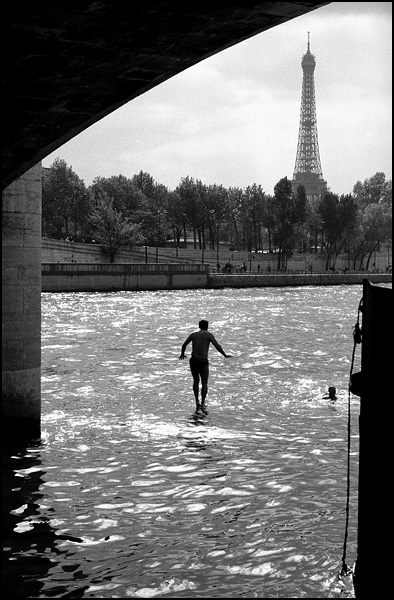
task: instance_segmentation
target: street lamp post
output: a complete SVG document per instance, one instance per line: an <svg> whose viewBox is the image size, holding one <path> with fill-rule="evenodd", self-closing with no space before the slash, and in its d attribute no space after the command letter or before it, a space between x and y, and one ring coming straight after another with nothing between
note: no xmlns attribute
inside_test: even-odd
<svg viewBox="0 0 394 600"><path fill-rule="evenodd" d="M158 248L160 241L160 219L161 213L166 214L167 214L167 211L165 210L159 210L157 211L158 221L158 230L157 234L156 251L156 263L158 263Z"/></svg>
<svg viewBox="0 0 394 600"><path fill-rule="evenodd" d="M176 257L178 257L178 230L174 222L174 216L172 215L171 223L171 227L173 235L173 240L176 252Z"/></svg>
<svg viewBox="0 0 394 600"><path fill-rule="evenodd" d="M156 263L158 263L158 249L160 234L160 210L157 211L158 221L158 227L156 245Z"/></svg>
<svg viewBox="0 0 394 600"><path fill-rule="evenodd" d="M216 220L215 226L216 232L216 242L217 250L216 254L217 262L217 266L219 263L219 220ZM212 216L214 218L215 212L216 211L212 210L210 212Z"/></svg>
<svg viewBox="0 0 394 600"><path fill-rule="evenodd" d="M74 196L74 241L76 241L77 237L78 225L77 227L78 217L79 217L81 213L79 209L80 208L79 203L81 199L80 193L75 193ZM83 193L82 196L82 200L85 201L87 197L87 193ZM81 227L80 236L81 239L83 237L82 232L82 224L80 223ZM82 214L84 214L83 211Z"/></svg>
<svg viewBox="0 0 394 600"><path fill-rule="evenodd" d="M204 260L205 242L205 236L204 232L205 226L204 211L203 209L202 218L202 234L201 238L202 244L202 264L204 264Z"/></svg>
<svg viewBox="0 0 394 600"><path fill-rule="evenodd" d="M146 219L144 218L143 217L142 222L144 235L145 243L145 263L148 263L148 248L146 230Z"/></svg>
<svg viewBox="0 0 394 600"><path fill-rule="evenodd" d="M148 263L148 248L146 232L146 217L144 216L145 217L140 217L142 223L145 241L145 263ZM143 208L143 205L139 204L136 206L141 209Z"/></svg>
<svg viewBox="0 0 394 600"><path fill-rule="evenodd" d="M74 241L76 241L77 235L77 223L78 205L78 201L77 199L78 197L76 193L74 196Z"/></svg>

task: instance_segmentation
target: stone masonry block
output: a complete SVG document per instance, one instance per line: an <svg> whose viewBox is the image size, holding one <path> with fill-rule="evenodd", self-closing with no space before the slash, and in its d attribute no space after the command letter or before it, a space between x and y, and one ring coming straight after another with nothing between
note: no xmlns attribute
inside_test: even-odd
<svg viewBox="0 0 394 600"><path fill-rule="evenodd" d="M6 213L2 212L2 247L23 247L24 218L23 214L18 214Z"/></svg>
<svg viewBox="0 0 394 600"><path fill-rule="evenodd" d="M2 332L4 342L11 341L22 341L27 339L31 336L36 339L40 334L40 318L35 314L22 314L15 311L14 315L10 313L3 315Z"/></svg>
<svg viewBox="0 0 394 600"><path fill-rule="evenodd" d="M7 326L8 320L11 315L19 314L23 313L24 299L24 291L23 286L19 285L5 285L3 281L2 292L2 304L3 326L3 331L5 326Z"/></svg>
<svg viewBox="0 0 394 600"><path fill-rule="evenodd" d="M23 368L26 369L36 368L40 367L41 363L41 337L40 335L34 339L32 335L28 340L24 340L23 357Z"/></svg>
<svg viewBox="0 0 394 600"><path fill-rule="evenodd" d="M24 286L23 297L23 312L27 314L33 314L35 319L37 314L41 316L41 283L40 285L28 286Z"/></svg>
<svg viewBox="0 0 394 600"><path fill-rule="evenodd" d="M24 214L24 220L23 243L24 247L41 248L41 215L35 214ZM41 262L41 256L40 259Z"/></svg>
<svg viewBox="0 0 394 600"><path fill-rule="evenodd" d="M2 342L2 370L4 371L23 370L24 366L24 345L23 340L19 340L11 341L3 337Z"/></svg>
<svg viewBox="0 0 394 600"><path fill-rule="evenodd" d="M17 370L4 370L2 374L2 403L3 415L8 418L13 417L23 418L24 417L39 418L41 406L40 398L41 388L41 369L37 367L31 369Z"/></svg>

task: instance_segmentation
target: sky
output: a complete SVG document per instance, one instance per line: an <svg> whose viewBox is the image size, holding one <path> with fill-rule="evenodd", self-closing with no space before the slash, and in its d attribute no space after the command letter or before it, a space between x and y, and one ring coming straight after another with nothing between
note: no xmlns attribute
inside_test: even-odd
<svg viewBox="0 0 394 600"><path fill-rule="evenodd" d="M355 183L371 177L377 172L384 172L387 179L392 179L392 2L334 2L326 6L257 35L195 65L113 112L43 159L43 166L50 166L56 158L62 158L88 186L97 176L108 177L121 174L130 178L141 170L150 174L156 182L174 190L183 177L192 177L204 183L243 188L256 183L271 195L275 185L283 177L293 178L298 138L302 84L301 60L307 49L308 32L310 32L310 49L317 62L314 75L319 148L323 176L332 192L340 195L351 193Z"/></svg>

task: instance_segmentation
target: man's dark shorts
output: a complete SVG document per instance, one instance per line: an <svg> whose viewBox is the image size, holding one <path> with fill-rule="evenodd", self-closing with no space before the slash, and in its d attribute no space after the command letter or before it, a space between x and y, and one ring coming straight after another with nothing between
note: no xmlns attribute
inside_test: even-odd
<svg viewBox="0 0 394 600"><path fill-rule="evenodd" d="M202 372L206 369L208 369L209 363L207 359L203 359L191 357L190 360L190 369L193 376L197 375L201 375Z"/></svg>

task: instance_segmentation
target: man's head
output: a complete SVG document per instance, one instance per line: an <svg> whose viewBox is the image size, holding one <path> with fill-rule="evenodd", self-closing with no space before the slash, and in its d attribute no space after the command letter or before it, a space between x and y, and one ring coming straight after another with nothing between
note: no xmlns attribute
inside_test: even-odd
<svg viewBox="0 0 394 600"><path fill-rule="evenodd" d="M200 320L199 324L199 328L203 330L207 330L208 328L208 321L203 319L204 320Z"/></svg>

